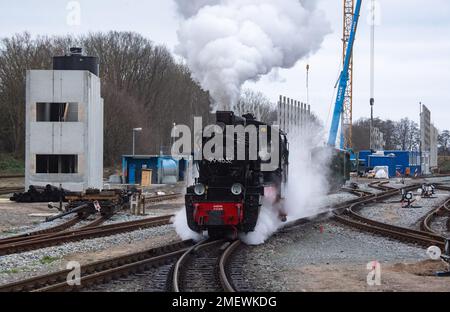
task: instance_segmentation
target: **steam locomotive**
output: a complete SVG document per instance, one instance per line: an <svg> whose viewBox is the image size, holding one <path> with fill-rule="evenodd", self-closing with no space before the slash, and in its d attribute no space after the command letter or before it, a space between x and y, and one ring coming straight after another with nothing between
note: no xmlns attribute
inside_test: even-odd
<svg viewBox="0 0 450 312"><path fill-rule="evenodd" d="M219 150L216 146L213 150L217 152L215 157L203 157L195 163L198 173L195 184L188 187L185 199L185 203L188 225L194 231L200 233L207 231L210 237L222 237L231 235L235 236L239 233L248 233L254 231L256 226L263 200L270 200L273 207L279 207L280 215L283 219L282 205L284 189L288 176L289 154L289 147L286 134L256 119L251 113L240 117L229 111L218 111L216 115L216 126L220 127L222 135L219 139L215 133L209 138L202 137L203 146L214 140L223 140L223 148ZM237 129L256 129L254 133L247 131L238 132ZM266 169L270 163L270 170Z"/></svg>

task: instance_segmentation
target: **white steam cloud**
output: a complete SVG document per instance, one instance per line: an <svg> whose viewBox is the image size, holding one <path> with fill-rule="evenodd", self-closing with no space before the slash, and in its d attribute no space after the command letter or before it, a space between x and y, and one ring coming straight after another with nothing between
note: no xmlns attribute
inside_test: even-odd
<svg viewBox="0 0 450 312"><path fill-rule="evenodd" d="M292 68L297 61L317 51L320 47L326 34L330 31L329 25L321 11L317 10L314 0L175 0L178 6L178 11L183 18L178 33L179 44L175 51L185 58L195 80L199 82L203 89L209 91L212 98L215 102L214 110L233 110L239 98L242 86L246 81L255 80L277 68Z"/></svg>
<svg viewBox="0 0 450 312"><path fill-rule="evenodd" d="M314 123L309 123L300 134L297 133L289 138L290 142L290 157L289 180L285 194L286 200L283 208L288 217L288 221L292 221L298 219L311 217L323 212L321 209L325 204L324 199L325 199L329 188L328 177L331 154L329 149L324 148L314 154L314 159L310 159L313 150L320 146L320 142L323 142L323 128ZM284 225L279 216L279 210L263 199L263 204L260 213L255 231L247 234L240 234L241 240L250 245L257 245L262 244L279 229ZM177 233L183 240L192 239L199 242L204 236L194 232L188 227L187 222L186 210L183 207L176 215L173 220L173 225Z"/></svg>
<svg viewBox="0 0 450 312"><path fill-rule="evenodd" d="M200 241L203 237L199 234L191 230L188 225L187 218L186 209L182 207L172 220L173 224L172 224L175 229L175 230L179 237L183 240L187 240L191 239L195 241Z"/></svg>
<svg viewBox="0 0 450 312"><path fill-rule="evenodd" d="M288 217L288 221L293 221L302 218L306 218L314 216L322 212L323 204L329 189L328 177L331 154L329 149L325 148L314 153L314 159L311 159L311 155L314 149L321 146L323 134L323 129L318 125L314 123L309 123L300 134L291 135L289 139L290 145L290 154L289 179L285 195L286 199L283 208ZM265 203L263 204L255 231L246 235L241 235L241 239L246 243L250 245L258 245L263 243L284 224L280 220L277 209Z"/></svg>

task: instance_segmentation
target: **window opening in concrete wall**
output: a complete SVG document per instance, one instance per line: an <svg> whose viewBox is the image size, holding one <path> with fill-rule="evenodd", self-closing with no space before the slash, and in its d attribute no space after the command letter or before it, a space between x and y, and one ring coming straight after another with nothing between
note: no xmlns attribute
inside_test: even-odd
<svg viewBox="0 0 450 312"><path fill-rule="evenodd" d="M78 155L36 155L36 173L41 174L73 174L78 173Z"/></svg>
<svg viewBox="0 0 450 312"><path fill-rule="evenodd" d="M78 103L37 103L37 111L36 122L78 122Z"/></svg>

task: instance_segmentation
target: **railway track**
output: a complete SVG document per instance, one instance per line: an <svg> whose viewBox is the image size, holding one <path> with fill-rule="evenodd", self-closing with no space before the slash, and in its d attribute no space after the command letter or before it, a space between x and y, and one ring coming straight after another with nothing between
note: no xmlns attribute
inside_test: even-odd
<svg viewBox="0 0 450 312"><path fill-rule="evenodd" d="M390 183L390 181L375 181L377 182L373 182L368 185L371 188L376 189L382 191L397 190L396 188L390 187L386 185Z"/></svg>
<svg viewBox="0 0 450 312"><path fill-rule="evenodd" d="M231 242L220 240L216 241L207 241L201 242L186 251L179 259L174 266L172 274L169 275L168 281L168 285L173 292L235 292L235 288L231 279L228 274L229 270L229 260L240 244L240 240Z"/></svg>
<svg viewBox="0 0 450 312"><path fill-rule="evenodd" d="M152 204L164 201L176 199L181 197L184 195L181 193L177 193L173 194L161 195L156 196L148 197L145 198L145 204Z"/></svg>
<svg viewBox="0 0 450 312"><path fill-rule="evenodd" d="M0 179L4 179L19 178L25 178L25 175L0 175Z"/></svg>
<svg viewBox="0 0 450 312"><path fill-rule="evenodd" d="M42 230L27 233L23 234L2 239L0 239L0 246L12 243L15 243L32 239L38 237L42 237L46 235L63 231L73 226L81 221L82 219L77 216L77 217L72 218L65 222L56 226Z"/></svg>
<svg viewBox="0 0 450 312"><path fill-rule="evenodd" d="M367 218L357 212L366 204L374 200L369 199L367 200L362 200L359 202L352 205L344 211L335 211L334 216L335 220L352 227L362 230L391 237L405 242L418 244L427 247L434 245L444 250L445 244L445 238L435 233L426 232L421 230L416 230L385 223ZM385 199L392 196L391 190L379 197L375 200ZM420 185L413 185L404 189L410 191L415 189Z"/></svg>
<svg viewBox="0 0 450 312"><path fill-rule="evenodd" d="M106 221L109 217L100 217L88 224L73 231L65 231L82 220L76 217L67 221L60 225L43 230L28 233L3 239L0 239L0 255L4 255L33 250L41 248L59 245L68 242L117 234L142 228L154 227L168 224L172 215L155 218L151 218L140 220L114 224L100 227L100 225ZM180 193L176 193L151 197L146 198L146 205L178 198L183 195Z"/></svg>
<svg viewBox="0 0 450 312"><path fill-rule="evenodd" d="M377 193L373 193L364 191L352 193L359 197L339 204L324 207L321 209L319 209L320 212L314 216L307 218L303 218L296 220L288 222L281 229L286 229L308 223L312 220L316 220L329 218L330 215L341 214L347 209L353 205L362 205L371 203L383 200L394 196L400 194L400 190L394 188L386 187L387 190ZM418 185L410 186L410 190L418 187ZM381 182L375 182L376 184Z"/></svg>
<svg viewBox="0 0 450 312"><path fill-rule="evenodd" d="M23 187L0 187L0 195L5 195L21 192L25 191Z"/></svg>
<svg viewBox="0 0 450 312"><path fill-rule="evenodd" d="M96 219L88 224L80 227L76 230L71 231L70 228L74 226L78 223L84 220L78 216L77 216L59 225L43 230L28 233L0 240L0 250L3 245L16 244L23 242L34 242L38 240L42 240L46 238L55 237L61 236L67 233L73 233L78 230L82 231L85 230L100 226L102 224L109 219L109 216L101 216Z"/></svg>
<svg viewBox="0 0 450 312"><path fill-rule="evenodd" d="M155 227L169 224L173 215L167 215L167 216L148 218L140 220L118 223L100 226L89 226L74 230L55 233L42 236L33 237L30 239L23 241L8 243L0 245L0 255L5 255L23 252L43 248L60 245L65 243L114 235L146 228ZM93 222L99 222L98 220Z"/></svg>
<svg viewBox="0 0 450 312"><path fill-rule="evenodd" d="M79 285L68 285L67 278L72 269L63 270L48 274L0 286L0 292L48 292L77 291L114 280L121 277L158 267L180 257L185 252L193 245L193 241L183 241L177 243L117 257L111 259L99 261L81 266L81 273Z"/></svg>
<svg viewBox="0 0 450 312"><path fill-rule="evenodd" d="M171 245L155 250L120 257L83 266L81 270L81 286L71 286L67 284L66 279L70 271L66 270L18 282L0 287L0 291L74 291L91 288L97 285L111 282L133 274L143 274L147 270L154 269L158 271L157 278L165 279L165 288L174 291L210 291L231 292L236 291L236 286L246 285L242 280L242 276L236 265L233 257L239 257L240 241L227 242L223 241L207 241L194 245L192 241L183 242L175 245L176 249ZM340 210L357 202L374 200L383 195L377 194L349 201L335 207ZM311 219L301 219L286 225L286 227L296 226L300 224L311 222ZM173 263L172 269L166 272L164 268ZM394 191L390 190L387 195L393 196ZM189 278L196 274L195 279Z"/></svg>
<svg viewBox="0 0 450 312"><path fill-rule="evenodd" d="M67 283L67 278L72 271L68 269L0 286L0 292L61 292L87 290L98 285L105 284L133 274L139 274L152 269L157 269L168 264L175 263L173 268L165 278L167 283L166 288L170 288L177 279L176 285L183 283L182 289L188 291L195 291L201 289L205 291L220 291L235 292L234 286L229 274L231 265L229 261L233 254L240 245L240 241L228 242L222 241L204 242L194 245L193 241L188 240L140 252L130 254L81 266L80 282L76 285ZM201 272L201 276L190 277L190 282L201 281L202 287L194 287L185 280L188 260L195 261L204 267L190 268L197 271L190 271L189 275ZM176 269L181 275L175 273ZM180 287L174 290L179 291Z"/></svg>
<svg viewBox="0 0 450 312"><path fill-rule="evenodd" d="M439 234L432 228L432 224L434 220L438 217L443 216L447 214L450 214L450 198L449 198L441 205L436 209L434 209L428 213L422 221L420 226L422 231L435 234Z"/></svg>
<svg viewBox="0 0 450 312"><path fill-rule="evenodd" d="M341 188L342 191L346 192L359 197L360 198L367 196L370 196L374 194L371 192L366 191L358 189L346 188Z"/></svg>
<svg viewBox="0 0 450 312"><path fill-rule="evenodd" d="M236 286L242 285L239 281L242 277L236 267L235 259L240 256L239 250L241 243L237 241L222 241L205 241L196 245L191 241L187 241L141 252L123 256L82 266L81 271L81 285L70 286L65 279L71 270L65 270L6 285L0 287L0 291L35 291L39 292L54 291L75 291L92 288L96 285L108 283L135 274L146 277L145 272L152 269L157 271L159 276L163 273L167 289L175 291L224 291L231 292L236 291ZM427 244L434 243L442 248L442 238L429 233L424 235L423 232L404 229L384 224L381 225L372 220L357 220L357 209L368 203L385 199L400 194L398 189L390 189L380 193L363 195L359 198L335 206L334 217L345 219L343 222L356 227L361 226L365 231L369 225L373 232L391 236L404 235L401 240L408 240L416 243L420 241ZM308 218L289 223L284 227L289 227L311 222L312 218ZM417 185L412 185L407 190L417 189ZM317 215L329 216L330 211ZM172 270L164 269L173 264Z"/></svg>

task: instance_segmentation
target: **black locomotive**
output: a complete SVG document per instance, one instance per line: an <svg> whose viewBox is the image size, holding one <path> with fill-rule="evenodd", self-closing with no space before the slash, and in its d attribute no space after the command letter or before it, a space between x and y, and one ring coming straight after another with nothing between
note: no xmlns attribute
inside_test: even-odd
<svg viewBox="0 0 450 312"><path fill-rule="evenodd" d="M194 231L199 233L208 231L210 237L221 237L231 234L246 233L254 231L258 219L263 197L270 199L274 207L281 207L284 186L287 182L289 152L286 134L258 120L251 113L240 117L229 111L216 112L217 124L222 130L223 147L216 158L207 157L195 162L199 174L194 185L188 187L185 201L188 225ZM217 133L208 138L202 138L204 146L217 137ZM240 128L241 132L235 130Z"/></svg>

